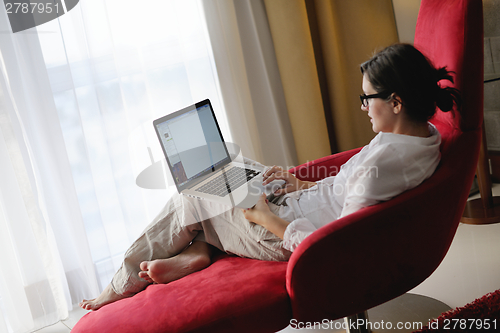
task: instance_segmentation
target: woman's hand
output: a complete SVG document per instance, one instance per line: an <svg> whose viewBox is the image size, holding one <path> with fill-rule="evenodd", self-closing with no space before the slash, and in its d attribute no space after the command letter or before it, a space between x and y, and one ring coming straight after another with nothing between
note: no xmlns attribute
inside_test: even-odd
<svg viewBox="0 0 500 333"><path fill-rule="evenodd" d="M274 166L269 169L263 174L263 185L267 185L274 180L280 179L286 181L283 187L275 191L274 195L278 196L287 193L293 192L298 190L307 189L317 184L314 182L303 181L298 179L291 173L277 166Z"/></svg>
<svg viewBox="0 0 500 333"><path fill-rule="evenodd" d="M282 239L287 226L290 223L280 218L271 211L268 205L268 201L265 194L262 194L259 200L253 208L247 209L242 210L245 218L249 221L262 226Z"/></svg>
<svg viewBox="0 0 500 333"><path fill-rule="evenodd" d="M244 209L242 210L246 219L257 224L264 226L263 224L267 219L269 214L274 215L271 211L268 205L268 201L265 194L262 194L255 206L249 209Z"/></svg>

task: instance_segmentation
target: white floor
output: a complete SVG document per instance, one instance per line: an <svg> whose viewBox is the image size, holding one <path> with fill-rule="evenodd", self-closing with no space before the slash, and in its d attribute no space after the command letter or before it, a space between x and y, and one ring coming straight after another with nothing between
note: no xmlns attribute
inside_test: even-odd
<svg viewBox="0 0 500 333"><path fill-rule="evenodd" d="M441 301L453 308L467 304L489 292L492 292L500 288L500 224L484 225L470 225L460 224L447 256L438 268L427 280L411 291L411 293L428 296ZM54 325L38 331L40 333L68 333L75 324L87 311L75 308L70 314L69 318ZM337 332L337 330L317 330L311 329L297 330L289 326L278 333L305 332ZM500 184L495 184L493 188L493 194L500 197Z"/></svg>
<svg viewBox="0 0 500 333"><path fill-rule="evenodd" d="M83 315L85 315L88 311L82 309L76 306L70 313L68 318L54 325L44 328L35 332L39 333L69 333Z"/></svg>

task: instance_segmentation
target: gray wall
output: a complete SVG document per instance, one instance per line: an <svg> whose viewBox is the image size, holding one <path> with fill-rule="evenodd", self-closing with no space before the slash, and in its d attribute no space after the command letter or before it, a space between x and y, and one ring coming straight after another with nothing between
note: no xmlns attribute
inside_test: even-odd
<svg viewBox="0 0 500 333"><path fill-rule="evenodd" d="M485 56L485 80L491 77L500 75L500 0L484 0L483 3L484 18Z"/></svg>
<svg viewBox="0 0 500 333"><path fill-rule="evenodd" d="M484 95L484 109L485 125L488 149L491 151L500 151L500 80L496 80L500 77L500 0L483 0L484 28L484 72L485 76Z"/></svg>

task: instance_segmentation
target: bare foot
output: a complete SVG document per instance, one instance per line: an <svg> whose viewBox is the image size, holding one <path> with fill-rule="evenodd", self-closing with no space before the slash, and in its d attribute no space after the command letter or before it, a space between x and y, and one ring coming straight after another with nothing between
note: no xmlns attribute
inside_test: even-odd
<svg viewBox="0 0 500 333"><path fill-rule="evenodd" d="M100 295L96 298L92 300L84 300L78 304L80 307L86 310L97 310L103 306L119 300L127 297L125 296L119 295L115 293L111 286L112 285L108 285Z"/></svg>
<svg viewBox="0 0 500 333"><path fill-rule="evenodd" d="M181 253L173 257L166 259L159 259L151 261L145 261L140 264L141 273L140 271L138 276L152 283L165 284L181 278L195 272L205 268L209 266L211 262L210 255L211 251L209 245L203 242L195 242Z"/></svg>

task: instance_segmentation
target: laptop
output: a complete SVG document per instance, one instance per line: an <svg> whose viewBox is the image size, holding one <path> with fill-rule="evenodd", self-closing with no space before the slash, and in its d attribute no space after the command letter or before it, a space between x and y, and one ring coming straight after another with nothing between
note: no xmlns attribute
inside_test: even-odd
<svg viewBox="0 0 500 333"><path fill-rule="evenodd" d="M275 181L262 187L263 178L262 174L263 170L232 160L216 119L210 100L206 99L198 103L194 104L155 120L153 124L177 189L180 194L205 199L233 207L250 208L254 206L262 193L269 194L284 181Z"/></svg>

